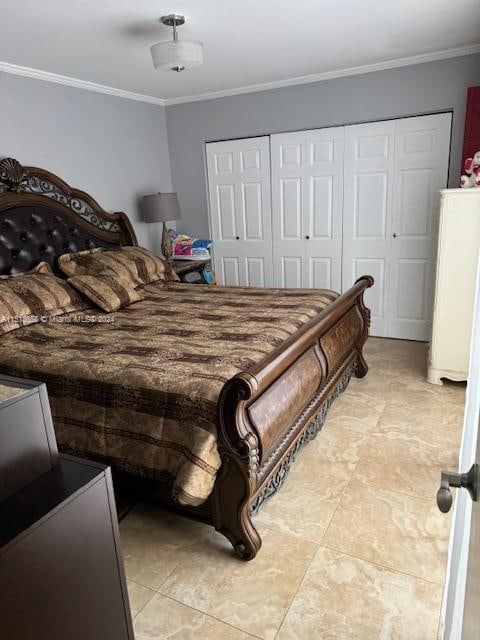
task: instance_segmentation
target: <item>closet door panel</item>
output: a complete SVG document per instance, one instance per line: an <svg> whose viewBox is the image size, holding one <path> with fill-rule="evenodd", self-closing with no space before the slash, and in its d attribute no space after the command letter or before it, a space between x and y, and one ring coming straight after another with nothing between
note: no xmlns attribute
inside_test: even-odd
<svg viewBox="0 0 480 640"><path fill-rule="evenodd" d="M263 223L262 182L243 182L241 185L242 207L242 217L243 233L245 240L260 241L264 240Z"/></svg>
<svg viewBox="0 0 480 640"><path fill-rule="evenodd" d="M281 269L280 274L280 282L279 286L287 288L299 288L303 286L303 278L304 260L303 256L282 256L280 265Z"/></svg>
<svg viewBox="0 0 480 640"><path fill-rule="evenodd" d="M343 248L342 291L347 290L360 275L369 274L375 278L375 286L366 292L366 303L372 310L371 335L388 336L388 286L390 275L390 264L388 259L391 239L391 226L390 213L392 205L393 191L394 149L395 125L393 121L351 126L345 128Z"/></svg>
<svg viewBox="0 0 480 640"><path fill-rule="evenodd" d="M307 201L306 206L306 261L305 286L316 288L327 288L341 291L342 220L343 204L343 174L344 128L340 127L306 132L307 155L306 180Z"/></svg>
<svg viewBox="0 0 480 640"><path fill-rule="evenodd" d="M270 167L269 137L265 137L210 143L206 144L211 228L215 266L220 284L236 286L273 286L271 218Z"/></svg>
<svg viewBox="0 0 480 640"><path fill-rule="evenodd" d="M407 339L426 340L430 339L433 301L436 243L438 231L438 192L447 185L451 119L450 113L397 120L395 136L394 197L392 209L391 278L390 286L391 292L391 335Z"/></svg>
<svg viewBox="0 0 480 640"><path fill-rule="evenodd" d="M378 258L354 258L351 265L352 269L349 275L353 283L363 275L371 275L375 281L375 286L367 291L365 297L366 303L371 312L371 317L372 327L374 324L381 325L386 317L385 300L385 293L387 290L387 277L389 274L389 262L383 257Z"/></svg>
<svg viewBox="0 0 480 640"><path fill-rule="evenodd" d="M274 270L274 281L277 286L327 287L341 290L341 250L343 190L343 127L275 135L271 136L273 248Z"/></svg>
<svg viewBox="0 0 480 640"><path fill-rule="evenodd" d="M217 236L219 240L226 241L235 240L238 233L237 226L234 184L221 184L216 186L216 214L214 219L214 223L217 230Z"/></svg>
<svg viewBox="0 0 480 640"><path fill-rule="evenodd" d="M302 193L303 187L301 178L294 177L292 178L284 178L280 179L280 209L279 213L280 221L280 227L278 236L280 241L298 241L302 240L303 217L302 211L303 197Z"/></svg>
<svg viewBox="0 0 480 640"><path fill-rule="evenodd" d="M215 261L215 265L219 279L222 283L228 286L240 286L241 282L240 275L240 260L236 257L219 256Z"/></svg>
<svg viewBox="0 0 480 640"><path fill-rule="evenodd" d="M305 193L304 179L305 163L305 142L303 133L290 133L270 136L272 194L273 271L274 285L280 287L304 287L303 281L305 245L304 237L305 231L304 211Z"/></svg>
<svg viewBox="0 0 480 640"><path fill-rule="evenodd" d="M267 265L264 257L250 257L245 259L245 277L247 286L258 287L262 287L269 286L266 284L267 280L266 274L271 275L271 264Z"/></svg>
<svg viewBox="0 0 480 640"><path fill-rule="evenodd" d="M307 276L307 280L312 288L320 289L321 288L334 289L332 277L332 258L309 257L307 264L308 273Z"/></svg>
<svg viewBox="0 0 480 640"><path fill-rule="evenodd" d="M332 239L334 221L333 218L333 176L316 176L309 178L309 211L308 219L311 220L311 230L310 239L315 240Z"/></svg>

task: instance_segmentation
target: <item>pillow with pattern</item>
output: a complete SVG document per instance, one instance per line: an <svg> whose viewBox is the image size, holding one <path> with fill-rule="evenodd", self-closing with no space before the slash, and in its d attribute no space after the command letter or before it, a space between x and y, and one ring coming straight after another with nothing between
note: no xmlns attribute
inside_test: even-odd
<svg viewBox="0 0 480 640"><path fill-rule="evenodd" d="M78 292L64 280L55 276L47 262L41 262L31 271L8 276L0 276L0 335L27 325L42 321L47 318L85 309L87 305Z"/></svg>
<svg viewBox="0 0 480 640"><path fill-rule="evenodd" d="M156 281L169 282L180 281L177 275L167 262L145 248L130 246L125 246L115 250L97 249L69 254L65 254L59 258L58 263L63 272L70 277L80 275L95 275L101 273L115 274L126 285L129 281L133 287L142 286Z"/></svg>
<svg viewBox="0 0 480 640"><path fill-rule="evenodd" d="M91 257L95 254L104 251L104 248L99 247L99 248L90 249L61 255L58 259L58 265L62 272L71 277L77 275L83 275L88 273L89 266Z"/></svg>
<svg viewBox="0 0 480 640"><path fill-rule="evenodd" d="M77 289L103 310L109 313L117 310L134 302L141 300L141 296L132 285L130 281L124 281L115 274L105 272L93 275L78 275L68 279L68 283Z"/></svg>

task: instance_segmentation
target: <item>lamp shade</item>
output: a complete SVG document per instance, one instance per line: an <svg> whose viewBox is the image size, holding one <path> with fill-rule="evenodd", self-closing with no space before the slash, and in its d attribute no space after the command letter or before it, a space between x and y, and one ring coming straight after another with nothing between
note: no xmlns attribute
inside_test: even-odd
<svg viewBox="0 0 480 640"><path fill-rule="evenodd" d="M143 221L149 223L176 220L181 218L181 214L178 202L177 192L173 192L169 193L160 193L143 196Z"/></svg>
<svg viewBox="0 0 480 640"><path fill-rule="evenodd" d="M176 71L189 68L203 64L203 45L201 42L192 40L172 40L174 41L159 42L151 47L151 51L154 67L163 71L171 69Z"/></svg>

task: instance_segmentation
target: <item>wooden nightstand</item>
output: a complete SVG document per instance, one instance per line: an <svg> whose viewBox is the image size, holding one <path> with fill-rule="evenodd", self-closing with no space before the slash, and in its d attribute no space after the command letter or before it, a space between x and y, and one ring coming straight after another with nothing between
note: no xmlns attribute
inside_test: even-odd
<svg viewBox="0 0 480 640"><path fill-rule="evenodd" d="M173 260L172 267L179 277L182 282L200 284L209 284L203 276L202 272L207 267L211 267L211 259L193 260Z"/></svg>

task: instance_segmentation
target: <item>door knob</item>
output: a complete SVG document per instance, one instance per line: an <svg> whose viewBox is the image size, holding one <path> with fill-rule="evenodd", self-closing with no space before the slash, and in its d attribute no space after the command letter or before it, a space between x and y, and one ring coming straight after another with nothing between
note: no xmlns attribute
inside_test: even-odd
<svg viewBox="0 0 480 640"><path fill-rule="evenodd" d="M236 236L236 240L239 240L241 238L238 236Z"/></svg>
<svg viewBox="0 0 480 640"><path fill-rule="evenodd" d="M451 491L451 487L467 489L471 496L473 501L477 501L478 497L478 477L479 473L477 464L473 464L468 473L441 472L441 485L437 493L437 504L439 508L443 513L447 513L450 509L453 501L453 497Z"/></svg>
<svg viewBox="0 0 480 640"><path fill-rule="evenodd" d="M309 237L311 236L307 235L304 237L308 240L311 238Z"/></svg>
<svg viewBox="0 0 480 640"><path fill-rule="evenodd" d="M397 234L395 231L393 234L393 238L397 238Z"/></svg>

